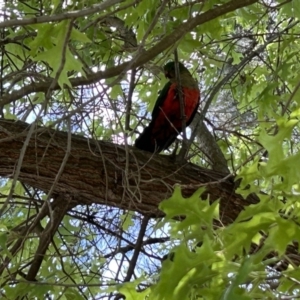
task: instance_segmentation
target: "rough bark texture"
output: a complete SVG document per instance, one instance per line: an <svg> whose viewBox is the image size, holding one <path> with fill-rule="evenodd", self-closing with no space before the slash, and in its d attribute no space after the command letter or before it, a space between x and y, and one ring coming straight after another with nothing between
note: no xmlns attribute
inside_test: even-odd
<svg viewBox="0 0 300 300"><path fill-rule="evenodd" d="M108 142L90 140L83 137L72 135L71 146L71 152L59 179L53 188L53 194L70 193L74 202L70 205L97 203L137 211L144 214L157 215L162 214L158 209L159 202L171 195L175 184L182 185L183 195L187 196L191 194L201 185L205 185L212 200L221 198L221 215L223 223L232 222L245 205L256 202L256 198L252 196L246 200L234 192L234 183L232 178L224 180L225 174L205 169L189 163L180 166L166 156L149 154L131 147L126 150L124 146L120 146ZM49 193L66 153L68 134L64 132L60 132L46 128L37 127L27 146L18 180ZM28 133L29 125L20 121L0 120L0 176L13 178L20 157L20 153Z"/></svg>

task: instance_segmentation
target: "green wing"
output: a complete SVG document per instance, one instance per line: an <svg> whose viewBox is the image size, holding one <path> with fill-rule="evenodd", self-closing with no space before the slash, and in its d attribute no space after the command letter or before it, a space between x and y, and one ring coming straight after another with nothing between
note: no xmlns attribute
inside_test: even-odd
<svg viewBox="0 0 300 300"><path fill-rule="evenodd" d="M163 105L163 103L166 99L168 94L168 92L172 83L169 80L169 82L165 84L165 85L161 91L156 101L154 108L152 112L152 119L155 118L159 111L159 107Z"/></svg>

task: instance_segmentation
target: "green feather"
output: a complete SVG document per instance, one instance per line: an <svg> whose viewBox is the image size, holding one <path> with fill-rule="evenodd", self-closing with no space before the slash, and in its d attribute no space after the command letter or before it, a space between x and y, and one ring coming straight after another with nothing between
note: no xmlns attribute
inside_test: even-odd
<svg viewBox="0 0 300 300"><path fill-rule="evenodd" d="M167 71L173 71L175 75L175 62L172 61L168 63L164 66L164 70ZM179 67L179 71L181 72L185 70L187 70L187 69L182 63L178 62Z"/></svg>
<svg viewBox="0 0 300 300"><path fill-rule="evenodd" d="M198 85L196 81L193 77L189 71L182 63L178 62L180 76L181 86L193 89L198 89ZM169 62L164 66L164 70L166 74L167 73L169 78L172 83L177 83L175 72L175 62Z"/></svg>
<svg viewBox="0 0 300 300"><path fill-rule="evenodd" d="M159 107L162 106L162 105L166 98L168 93L169 89L170 88L172 83L169 80L169 82L165 84L165 85L161 91L156 101L154 108L152 112L152 118L155 118L157 114L158 114L160 110Z"/></svg>

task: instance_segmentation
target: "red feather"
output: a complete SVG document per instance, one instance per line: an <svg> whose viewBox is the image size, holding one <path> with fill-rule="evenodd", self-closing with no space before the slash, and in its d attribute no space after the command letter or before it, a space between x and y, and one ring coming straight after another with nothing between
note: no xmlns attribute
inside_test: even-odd
<svg viewBox="0 0 300 300"><path fill-rule="evenodd" d="M180 101L178 93L177 84L169 82L166 85L158 98L152 114L152 119L148 127L145 128L143 132L138 138L135 143L135 146L140 149L151 152L159 152L169 147L175 140L177 136L182 130L182 120L180 106ZM184 86L181 88L183 96L184 106L184 111L186 118L186 126L189 125L196 114L200 99L200 92L196 85L192 83L191 87Z"/></svg>

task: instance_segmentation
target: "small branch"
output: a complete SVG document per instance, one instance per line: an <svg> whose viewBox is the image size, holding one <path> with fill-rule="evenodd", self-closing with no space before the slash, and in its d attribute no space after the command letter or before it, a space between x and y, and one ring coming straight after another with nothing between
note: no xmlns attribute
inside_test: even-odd
<svg viewBox="0 0 300 300"><path fill-rule="evenodd" d="M135 86L135 81L136 69L132 69L131 74L130 80L130 84L128 94L126 106L126 110L125 125L125 130L132 130L130 127L130 116L132 105L132 99L133 93Z"/></svg>
<svg viewBox="0 0 300 300"><path fill-rule="evenodd" d="M26 277L26 280L31 281L36 281L36 276L39 270L49 245L61 222L66 213L69 208L69 205L72 199L70 195L59 195L54 201L58 204L54 210L53 215L53 220L50 219L45 229L41 235L38 247L37 249L32 263Z"/></svg>
<svg viewBox="0 0 300 300"><path fill-rule="evenodd" d="M285 114L292 100L296 94L300 87L300 80L292 92L288 100L282 110L282 117Z"/></svg>
<svg viewBox="0 0 300 300"><path fill-rule="evenodd" d="M130 281L131 278L134 272L134 271L141 248L143 244L143 240L147 227L148 223L150 218L147 215L142 221L141 226L138 237L136 243L134 252L132 258L130 262L126 276L124 279L124 282L126 282Z"/></svg>
<svg viewBox="0 0 300 300"><path fill-rule="evenodd" d="M118 253L125 253L131 251L135 249L135 245L131 244L127 245L126 246L117 248L116 250L103 256L104 258L108 258L113 256L117 254ZM161 244L162 243L169 241L171 239L168 237L163 237L159 238L150 238L147 240L143 241L141 246L150 245L157 243ZM143 250L142 252L144 252Z"/></svg>
<svg viewBox="0 0 300 300"><path fill-rule="evenodd" d="M186 134L186 124L185 105L185 99L183 98L183 94L181 82L180 72L179 67L178 54L177 49L174 50L175 66L175 73L177 85L177 89L180 105L180 115L182 127L183 139L182 149L186 149L187 143L186 144L187 139ZM177 160L181 161L184 159L186 152L187 151L181 150Z"/></svg>

